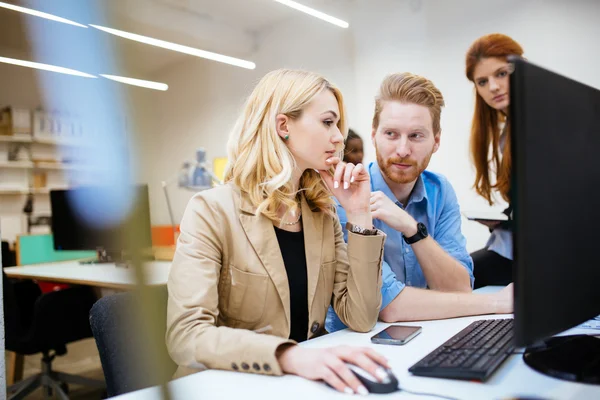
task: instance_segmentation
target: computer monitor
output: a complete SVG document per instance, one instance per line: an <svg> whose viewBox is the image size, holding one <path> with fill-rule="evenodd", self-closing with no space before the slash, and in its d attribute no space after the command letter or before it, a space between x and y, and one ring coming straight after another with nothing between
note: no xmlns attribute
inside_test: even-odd
<svg viewBox="0 0 600 400"><path fill-rule="evenodd" d="M550 337L600 315L600 91L535 65L517 57L508 59L516 66L510 78L510 109L511 145L513 165L512 202L514 213L514 243L515 319L514 323L515 345L529 347L524 355L525 363L542 372L563 379L600 383L600 339L590 336Z"/></svg>
<svg viewBox="0 0 600 400"><path fill-rule="evenodd" d="M101 196L108 196L107 191L113 189L106 187L82 187L66 190L52 190L50 194L52 221L51 225L55 250L91 250L98 251L99 261L109 262L116 261L123 261L133 248L140 249L148 249L152 248L148 189L147 185L140 185L133 188L134 198L129 211L121 219L116 221L110 207L104 207L100 204L91 201L89 207L96 208L86 210L93 216L94 221L90 221L82 216L75 205L77 197L82 204L82 199L90 199Z"/></svg>

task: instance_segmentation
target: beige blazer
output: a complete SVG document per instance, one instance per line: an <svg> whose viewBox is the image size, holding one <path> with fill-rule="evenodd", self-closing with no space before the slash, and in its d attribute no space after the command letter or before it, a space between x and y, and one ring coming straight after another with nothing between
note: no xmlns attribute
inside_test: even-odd
<svg viewBox="0 0 600 400"><path fill-rule="evenodd" d="M179 367L174 377L186 375L206 368L249 372L274 375L283 374L274 353L279 345L289 342L290 324L290 296L286 271L272 222L262 214L257 214L256 209L237 187L229 184L196 194L188 204L181 223L181 231L168 282L168 305L166 343L170 354ZM306 253L308 285L309 324L306 328L308 339L326 333L323 328L328 307L331 303L342 321L352 329L362 332L369 331L376 324L381 303L381 266L385 235L367 236L349 233L348 246L344 241L339 220L311 210L303 196L301 206Z"/></svg>

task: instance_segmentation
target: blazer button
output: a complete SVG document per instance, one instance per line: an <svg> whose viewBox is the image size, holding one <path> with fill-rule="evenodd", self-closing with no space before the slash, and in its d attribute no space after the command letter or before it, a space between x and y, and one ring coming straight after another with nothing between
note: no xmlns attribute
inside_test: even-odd
<svg viewBox="0 0 600 400"><path fill-rule="evenodd" d="M313 333L313 334L317 332L320 326L321 325L317 322L314 322L311 327L311 333Z"/></svg>
<svg viewBox="0 0 600 400"><path fill-rule="evenodd" d="M232 369L236 371L240 370L239 369L238 365L236 363L232 363L231 366Z"/></svg>
<svg viewBox="0 0 600 400"><path fill-rule="evenodd" d="M267 372L271 371L271 368L269 364L265 363L264 365L263 363L263 370Z"/></svg>
<svg viewBox="0 0 600 400"><path fill-rule="evenodd" d="M257 363L253 363L252 367L253 367L254 370L259 371L260 371L260 365Z"/></svg>
<svg viewBox="0 0 600 400"><path fill-rule="evenodd" d="M244 362L241 365L242 369L247 370L250 368L248 364Z"/></svg>

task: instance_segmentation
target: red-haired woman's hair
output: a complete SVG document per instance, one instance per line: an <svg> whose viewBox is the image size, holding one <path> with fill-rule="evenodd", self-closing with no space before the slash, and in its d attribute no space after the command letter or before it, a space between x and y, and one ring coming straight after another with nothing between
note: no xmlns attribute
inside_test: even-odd
<svg viewBox="0 0 600 400"><path fill-rule="evenodd" d="M477 193L486 199L489 203L493 204L492 189L498 190L504 200L510 201L509 197L511 177L510 127L507 120L506 130L507 134L501 161L499 155L499 145L500 135L499 122L503 116L499 111L489 106L475 90L476 99L470 138L470 151L476 171L474 187ZM466 55L466 77L474 83L474 69L481 59L488 58L500 58L505 59L510 55L522 56L523 50L519 44L508 36L496 33L483 36L476 40L470 47ZM490 170L491 166L496 172L496 182L492 185L490 178Z"/></svg>

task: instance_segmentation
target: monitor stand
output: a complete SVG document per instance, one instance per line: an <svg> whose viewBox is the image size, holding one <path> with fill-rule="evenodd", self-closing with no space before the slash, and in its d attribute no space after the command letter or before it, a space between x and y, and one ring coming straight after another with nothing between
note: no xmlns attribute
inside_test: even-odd
<svg viewBox="0 0 600 400"><path fill-rule="evenodd" d="M523 356L525 363L534 369L542 373L559 379L577 382L593 384L600 384L600 338L588 335L573 335L569 336L560 336L549 338L527 348Z"/></svg>
<svg viewBox="0 0 600 400"><path fill-rule="evenodd" d="M87 261L80 261L80 264L96 264L117 263L123 263L122 255L115 253L109 253L105 248L100 247L96 249L97 256L95 260Z"/></svg>

